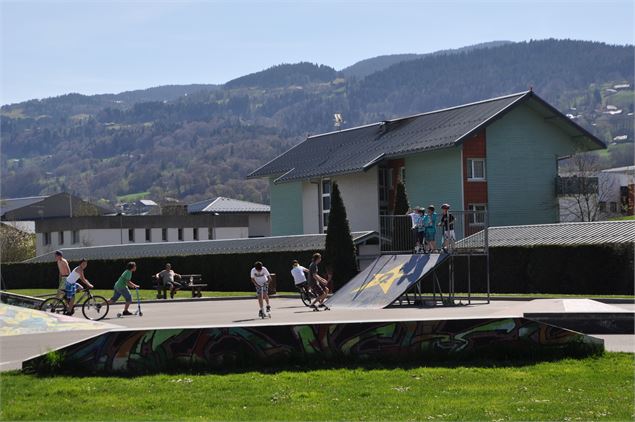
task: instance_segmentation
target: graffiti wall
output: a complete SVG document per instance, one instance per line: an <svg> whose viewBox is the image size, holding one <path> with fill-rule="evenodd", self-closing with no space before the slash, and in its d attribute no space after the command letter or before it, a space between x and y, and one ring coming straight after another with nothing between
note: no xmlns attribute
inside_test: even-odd
<svg viewBox="0 0 635 422"><path fill-rule="evenodd" d="M18 294L2 291L0 294L0 302L9 305L25 307L25 308L38 309L43 301L43 299L35 298L30 296L26 296Z"/></svg>
<svg viewBox="0 0 635 422"><path fill-rule="evenodd" d="M566 356L581 356L602 352L603 341L582 334L521 318L504 319L345 323L241 327L113 331L62 349L63 368L81 369L92 372L154 373L172 369L194 368L211 370L287 364L306 361L409 361L443 360L475 356L492 358ZM42 356L23 363L25 369L38 370L46 367L46 357Z"/></svg>

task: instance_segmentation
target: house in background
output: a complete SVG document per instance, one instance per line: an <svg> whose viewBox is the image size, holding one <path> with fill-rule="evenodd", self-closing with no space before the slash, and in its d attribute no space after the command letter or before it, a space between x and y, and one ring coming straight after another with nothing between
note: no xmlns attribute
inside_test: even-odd
<svg viewBox="0 0 635 422"><path fill-rule="evenodd" d="M577 174L562 174L558 188L560 209L560 218L562 222L571 222L605 220L622 216L633 215L635 211L635 165L590 172L586 176Z"/></svg>
<svg viewBox="0 0 635 422"><path fill-rule="evenodd" d="M270 206L225 198L215 198L205 203L176 206L165 208L174 212L164 215L126 215L103 208L68 194L64 193L48 197L20 208L16 208L2 215L2 220L17 221L35 221L36 254L41 255L58 249L143 243L194 241L224 239L233 239L268 236L270 232L269 215Z"/></svg>
<svg viewBox="0 0 635 422"><path fill-rule="evenodd" d="M125 215L161 215L161 207L155 201L147 199L141 199L131 202L117 204L116 207L117 211Z"/></svg>
<svg viewBox="0 0 635 422"><path fill-rule="evenodd" d="M404 181L411 206L448 203L456 210L487 210L491 226L551 223L559 222L559 210L556 186L558 159L576 152L605 148L603 142L568 118L531 91L511 95L310 137L250 174L251 178L269 178L270 184L272 235L321 233L327 228L330 208L331 183L336 180L340 188L352 231L380 231L380 215L391 214L398 180ZM483 224L478 221L470 221L473 225Z"/></svg>

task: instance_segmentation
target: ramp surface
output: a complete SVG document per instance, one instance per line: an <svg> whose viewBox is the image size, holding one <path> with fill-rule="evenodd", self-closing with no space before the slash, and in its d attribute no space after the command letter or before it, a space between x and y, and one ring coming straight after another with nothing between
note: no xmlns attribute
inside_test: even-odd
<svg viewBox="0 0 635 422"><path fill-rule="evenodd" d="M415 255L382 255L334 294L327 302L329 306L339 308L361 308L380 309L388 306L397 299L425 275L447 258L448 254L417 254Z"/></svg>

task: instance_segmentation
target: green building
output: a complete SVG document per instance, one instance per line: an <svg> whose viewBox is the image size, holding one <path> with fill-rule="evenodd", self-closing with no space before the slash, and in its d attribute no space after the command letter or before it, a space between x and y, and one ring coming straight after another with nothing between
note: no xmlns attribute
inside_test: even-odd
<svg viewBox="0 0 635 422"><path fill-rule="evenodd" d="M568 118L531 91L511 95L310 137L252 173L251 178L268 178L270 182L272 235L292 235L324 232L329 220L331 182L337 181L345 204L352 231L379 231L381 215L391 215L397 182L404 181L411 205L421 205L449 203L454 210L488 210L490 226L554 223L560 221L556 182L559 160L576 152L605 148L603 142Z"/></svg>

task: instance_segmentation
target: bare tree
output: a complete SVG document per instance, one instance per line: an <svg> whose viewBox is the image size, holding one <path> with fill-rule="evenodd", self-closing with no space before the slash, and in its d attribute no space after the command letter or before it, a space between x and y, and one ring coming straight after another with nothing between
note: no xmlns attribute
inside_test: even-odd
<svg viewBox="0 0 635 422"><path fill-rule="evenodd" d="M598 155L589 153L577 153L569 159L565 168L566 176L559 177L559 194L564 198L562 210L576 221L598 221L602 216L602 204L606 204L607 199L613 187L614 181L611 177L601 177L601 168Z"/></svg>
<svg viewBox="0 0 635 422"><path fill-rule="evenodd" d="M34 257L36 253L35 250L35 234L25 232L9 224L0 223L0 262L5 263L22 261Z"/></svg>

